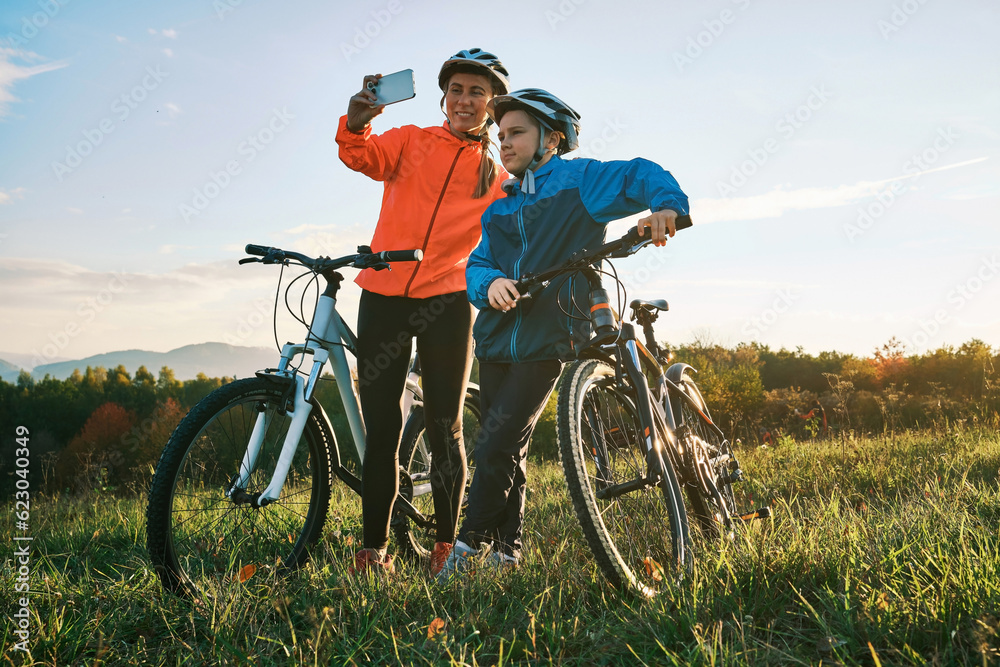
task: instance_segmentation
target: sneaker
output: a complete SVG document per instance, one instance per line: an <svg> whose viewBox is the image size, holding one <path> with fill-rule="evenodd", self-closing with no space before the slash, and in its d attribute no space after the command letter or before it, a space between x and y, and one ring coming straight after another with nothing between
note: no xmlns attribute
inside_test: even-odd
<svg viewBox="0 0 1000 667"><path fill-rule="evenodd" d="M453 544L444 542L436 542L430 556L430 561L431 573L435 576L439 574L444 567L447 560L453 548Z"/></svg>
<svg viewBox="0 0 1000 667"><path fill-rule="evenodd" d="M447 582L454 576L458 577L475 572L480 551L459 540L455 544L436 577L436 581L441 584Z"/></svg>
<svg viewBox="0 0 1000 667"><path fill-rule="evenodd" d="M392 556L389 555L381 556L377 550L369 548L365 548L356 553L354 565L348 566L348 574L353 576L357 574L364 574L387 575L394 573L394 566Z"/></svg>
<svg viewBox="0 0 1000 667"><path fill-rule="evenodd" d="M484 567L489 569L499 574L510 572L516 570L519 563L518 559L510 555L497 551L492 551L484 560Z"/></svg>

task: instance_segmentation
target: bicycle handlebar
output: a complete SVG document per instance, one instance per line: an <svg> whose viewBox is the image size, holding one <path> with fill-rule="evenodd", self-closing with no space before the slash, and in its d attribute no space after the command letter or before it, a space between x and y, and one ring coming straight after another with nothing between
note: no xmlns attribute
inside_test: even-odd
<svg viewBox="0 0 1000 667"><path fill-rule="evenodd" d="M632 227L620 238L607 243L592 251L583 250L575 254L562 264L551 269L533 274L526 274L516 281L516 287L523 298L531 298L533 289L544 286L553 278L561 274L579 270L605 259L627 257L653 241L649 233L640 237L636 227ZM681 215L676 218L676 228L680 230L692 226L691 216L687 215Z"/></svg>
<svg viewBox="0 0 1000 667"><path fill-rule="evenodd" d="M250 255L265 256L272 252L278 250L275 248L252 244L247 244L245 248L245 252Z"/></svg>
<svg viewBox="0 0 1000 667"><path fill-rule="evenodd" d="M383 251L375 254L381 259L386 262L407 261L422 261L423 257L423 251L418 248L413 250Z"/></svg>
<svg viewBox="0 0 1000 667"><path fill-rule="evenodd" d="M371 268L378 270L388 267L390 262L423 261L423 251L419 249L373 252L366 246L359 247L357 254L349 255L336 259L325 257L313 258L300 253L256 244L247 244L244 251L253 257L241 259L240 264L257 261L270 264L281 263L291 259L317 272L332 270L351 265L358 269ZM255 257L262 257L259 261Z"/></svg>

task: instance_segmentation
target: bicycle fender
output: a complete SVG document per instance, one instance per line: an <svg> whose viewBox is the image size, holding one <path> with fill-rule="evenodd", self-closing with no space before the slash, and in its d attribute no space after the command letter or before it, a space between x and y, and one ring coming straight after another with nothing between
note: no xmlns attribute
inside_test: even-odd
<svg viewBox="0 0 1000 667"><path fill-rule="evenodd" d="M697 370L691 366L685 363L678 362L673 364L666 370L666 378L675 384L680 385L683 379L684 373L689 369L695 374L697 374Z"/></svg>
<svg viewBox="0 0 1000 667"><path fill-rule="evenodd" d="M685 382L685 374L689 371L693 374L697 374L697 369L687 364L678 362L670 366L666 372L666 378L675 385L697 404L698 409L702 411L705 415L709 414L703 398L699 390L695 386L694 391L690 390L687 382ZM681 419L680 410L680 406L672 404L672 410L674 414L675 422L679 424Z"/></svg>

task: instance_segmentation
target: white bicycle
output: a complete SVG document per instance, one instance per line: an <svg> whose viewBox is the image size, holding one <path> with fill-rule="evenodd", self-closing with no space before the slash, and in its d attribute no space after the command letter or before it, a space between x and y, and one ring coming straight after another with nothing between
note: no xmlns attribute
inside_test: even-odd
<svg viewBox="0 0 1000 667"><path fill-rule="evenodd" d="M248 244L246 262L304 266L316 281L322 276L326 285L308 324L304 343L283 345L278 366L257 372L255 377L227 383L201 400L176 427L161 455L151 484L147 514L147 548L164 588L177 594L196 596L221 592L226 586L268 573L283 574L302 566L308 561L310 549L321 536L328 512L334 474L359 496L363 484L344 464L331 421L314 395L326 364L330 363L348 422L357 462L364 459L365 428L346 352L356 353L357 338L335 308L343 276L337 270L345 267L383 269L393 262L422 260L421 250L373 252L365 246L356 254L334 259L309 257L299 253ZM401 549L406 554L426 558L434 541L435 524L429 479L430 455L424 436L419 364L413 363L403 396L406 419L401 446L400 493L393 510L392 528ZM465 398L463 434L470 452L474 448L480 421L478 388L471 384ZM300 370L311 356L310 371Z"/></svg>

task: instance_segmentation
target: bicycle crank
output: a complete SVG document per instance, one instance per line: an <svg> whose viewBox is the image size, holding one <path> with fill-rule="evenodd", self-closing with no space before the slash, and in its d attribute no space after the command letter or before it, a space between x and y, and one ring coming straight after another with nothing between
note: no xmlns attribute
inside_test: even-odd
<svg viewBox="0 0 1000 667"><path fill-rule="evenodd" d="M745 522L749 522L754 520L771 518L772 514L769 506L765 506L763 507L738 516Z"/></svg>

